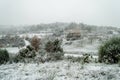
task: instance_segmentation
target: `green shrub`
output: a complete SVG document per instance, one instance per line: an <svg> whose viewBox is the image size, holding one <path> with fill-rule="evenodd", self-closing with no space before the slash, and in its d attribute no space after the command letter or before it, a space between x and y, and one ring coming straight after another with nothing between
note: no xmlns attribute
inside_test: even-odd
<svg viewBox="0 0 120 80"><path fill-rule="evenodd" d="M19 55L17 55L13 58L13 62L25 62L25 59L30 59L31 57L31 59L35 57L36 56L36 52L32 46L27 46L27 47L20 50L18 54Z"/></svg>
<svg viewBox="0 0 120 80"><path fill-rule="evenodd" d="M82 61L82 63L87 63L91 62L90 57L93 57L89 54L83 54Z"/></svg>
<svg viewBox="0 0 120 80"><path fill-rule="evenodd" d="M20 56L26 58L32 58L36 56L34 48L31 46L27 46L27 47L20 50L19 53Z"/></svg>
<svg viewBox="0 0 120 80"><path fill-rule="evenodd" d="M63 55L64 57L63 49L61 48L61 44L60 40L57 39L53 41L48 41L45 46L45 49L48 54L48 61L51 60L58 60L62 59Z"/></svg>
<svg viewBox="0 0 120 80"><path fill-rule="evenodd" d="M52 41L48 41L45 46L45 50L48 52L53 52L53 47L54 49L53 42Z"/></svg>
<svg viewBox="0 0 120 80"><path fill-rule="evenodd" d="M104 43L101 47L100 45L99 54L99 62L112 63L118 63L120 59L120 37L115 37L117 38L112 38Z"/></svg>
<svg viewBox="0 0 120 80"><path fill-rule="evenodd" d="M12 59L11 61L16 63L19 62L24 62L24 57L23 57L18 54L19 55L15 55Z"/></svg>
<svg viewBox="0 0 120 80"><path fill-rule="evenodd" d="M48 41L45 46L45 50L48 52L63 52L63 49L61 48L61 44L60 40L57 39L53 41Z"/></svg>
<svg viewBox="0 0 120 80"><path fill-rule="evenodd" d="M9 61L9 54L7 50L4 50L0 49L0 64L2 64L8 61Z"/></svg>

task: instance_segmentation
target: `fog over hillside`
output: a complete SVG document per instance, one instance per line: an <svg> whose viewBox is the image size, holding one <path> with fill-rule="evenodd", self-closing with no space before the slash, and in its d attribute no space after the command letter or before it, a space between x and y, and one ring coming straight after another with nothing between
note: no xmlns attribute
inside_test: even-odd
<svg viewBox="0 0 120 80"><path fill-rule="evenodd" d="M21 25L17 26L13 25L0 25L0 33L3 34L9 34L24 33L36 31L34 32L39 31L50 29L55 30L59 29L63 29L63 30L67 28L73 28L77 27L82 28L80 27L92 29L92 28L96 29L94 28L98 28L99 31L99 28L109 29L113 30L111 29L115 29L118 30L120 28L109 26L102 26L90 25L82 23L74 23L76 22L67 23L63 22L65 23L61 22L57 22L53 23L49 23L43 24L42 22L42 24L28 25Z"/></svg>

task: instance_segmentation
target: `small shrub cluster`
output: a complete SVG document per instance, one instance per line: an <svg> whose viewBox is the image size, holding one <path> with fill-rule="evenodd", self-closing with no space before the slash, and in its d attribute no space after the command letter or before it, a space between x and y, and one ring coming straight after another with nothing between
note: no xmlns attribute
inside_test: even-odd
<svg viewBox="0 0 120 80"><path fill-rule="evenodd" d="M19 52L20 56L24 57L25 58L32 58L36 56L34 48L31 46L27 46L27 47L20 50Z"/></svg>
<svg viewBox="0 0 120 80"><path fill-rule="evenodd" d="M57 52L63 52L63 49L61 48L61 44L60 40L57 39L53 41L48 41L45 46L45 50L48 52L54 52L52 53Z"/></svg>
<svg viewBox="0 0 120 80"><path fill-rule="evenodd" d="M56 52L52 53L46 53L48 54L47 57L46 61L51 61L62 60L64 55L64 53L62 52Z"/></svg>
<svg viewBox="0 0 120 80"><path fill-rule="evenodd" d="M35 62L39 62L54 61L63 59L64 53L62 47L61 49L61 44L60 40L56 39L55 40L46 42L46 43L43 44L45 45L41 44L41 49L40 49L36 51L35 47L33 45L29 46L27 46L27 47L20 50L18 54L18 55L15 56L12 61L15 62L27 62L25 61L29 62L26 60L30 60L33 59L31 60ZM39 54L36 54L37 53Z"/></svg>
<svg viewBox="0 0 120 80"><path fill-rule="evenodd" d="M91 54L83 54L82 61L84 63L88 63L92 60L90 60L92 56L89 55Z"/></svg>
<svg viewBox="0 0 120 80"><path fill-rule="evenodd" d="M5 62L9 61L9 54L7 50L4 50L0 49L0 64L7 63Z"/></svg>
<svg viewBox="0 0 120 80"><path fill-rule="evenodd" d="M79 57L68 56L64 59L66 59L72 62L81 62L83 60L81 59L83 58Z"/></svg>
<svg viewBox="0 0 120 80"><path fill-rule="evenodd" d="M63 55L64 57L63 49L61 48L61 44L60 40L57 39L53 41L48 41L45 46L45 50L46 50L48 57L47 55L48 59L49 60L58 60L62 59Z"/></svg>
<svg viewBox="0 0 120 80"><path fill-rule="evenodd" d="M100 45L99 54L99 62L112 63L118 63L120 59L120 37L115 37L117 38L112 38L104 43L101 47Z"/></svg>
<svg viewBox="0 0 120 80"><path fill-rule="evenodd" d="M14 62L23 61L24 61L25 58L34 58L36 56L36 52L34 48L31 46L27 46L27 47L20 50L18 54L14 59Z"/></svg>
<svg viewBox="0 0 120 80"><path fill-rule="evenodd" d="M68 55L67 60L69 60L73 62L81 62L82 64L92 62L92 56L89 54L83 54L81 57L77 57L69 56Z"/></svg>

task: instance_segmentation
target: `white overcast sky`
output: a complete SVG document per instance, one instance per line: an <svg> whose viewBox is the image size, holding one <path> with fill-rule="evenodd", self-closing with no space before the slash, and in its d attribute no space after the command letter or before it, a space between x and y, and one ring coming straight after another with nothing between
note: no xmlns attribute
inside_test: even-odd
<svg viewBox="0 0 120 80"><path fill-rule="evenodd" d="M88 24L98 25L101 26L105 25L112 26L120 27L120 0L0 0L0 24L3 25L20 25L29 24L27 25L34 24L46 23L59 22L82 22Z"/></svg>

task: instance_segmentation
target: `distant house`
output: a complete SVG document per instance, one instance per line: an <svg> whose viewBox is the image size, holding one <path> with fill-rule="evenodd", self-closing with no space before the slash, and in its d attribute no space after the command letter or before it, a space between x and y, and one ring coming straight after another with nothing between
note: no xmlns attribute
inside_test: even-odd
<svg viewBox="0 0 120 80"><path fill-rule="evenodd" d="M66 39L69 40L75 40L80 39L81 36L80 29L70 29L72 30L67 30L66 33Z"/></svg>

